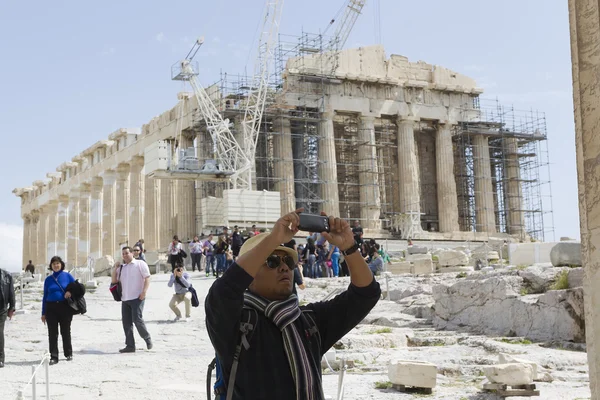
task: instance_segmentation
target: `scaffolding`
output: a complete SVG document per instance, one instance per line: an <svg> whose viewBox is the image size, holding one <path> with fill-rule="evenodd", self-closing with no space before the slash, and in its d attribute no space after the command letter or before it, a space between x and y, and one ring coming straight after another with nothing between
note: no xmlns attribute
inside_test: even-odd
<svg viewBox="0 0 600 400"><path fill-rule="evenodd" d="M473 106L464 111L471 112L473 108L478 110L477 115L469 119L463 114L463 122L458 124L453 133L455 160L455 173L457 184L459 211L459 224L462 231L480 232L482 228L478 214L492 210L496 231L513 235L523 240L554 240L554 229L545 114L534 110L524 111L516 109L512 106L504 106L499 101L475 98ZM477 151L475 142L479 136L486 139L489 150L490 184L483 184L478 187L475 181L481 177L476 165L482 157L487 161L488 154L481 154ZM486 203L485 198L490 192L493 199L493 204ZM481 204L487 205L488 209L483 209Z"/></svg>
<svg viewBox="0 0 600 400"><path fill-rule="evenodd" d="M282 203L288 202L313 214L323 210L324 197L323 158L320 154L323 138L323 129L333 129L335 148L340 215L347 219L360 220L364 227L373 222L364 216L374 198L379 198L374 208L380 209L378 228L393 230L399 220L406 220L404 225L417 226L426 231L437 231L439 226L435 156L436 124L431 121L421 121L415 128L421 202L421 212L417 216L401 214L398 161L397 126L393 115L382 115L375 118L372 137L364 133L360 115L337 110L335 114L327 113L327 97L346 83L332 75L331 57L315 57L325 51L329 39L320 34L303 33L299 36L280 35L269 83L268 95L256 149L254 183L255 190L280 191ZM554 235L545 118L543 113L532 111L524 112L503 106L497 101L481 100L476 96L465 95L461 100L461 121L453 131L454 152L460 231L483 232L485 227L526 240L544 240ZM221 73L221 78L206 91L230 123L235 136L242 136L241 121L252 89L250 76ZM219 197L226 184L210 182L197 182L198 197L214 196ZM476 153L475 142L478 136L485 136L489 156ZM481 184L479 157L489 158L487 181ZM277 151L277 141L284 138L291 142L291 152L284 156ZM197 145L200 162L213 156L211 147ZM488 224L482 222L482 212L488 212ZM292 181L294 191L282 189ZM280 166L286 163L289 167L283 175ZM204 129L202 140L211 140ZM482 194L487 195L488 202L482 202ZM432 101L425 95L425 102Z"/></svg>

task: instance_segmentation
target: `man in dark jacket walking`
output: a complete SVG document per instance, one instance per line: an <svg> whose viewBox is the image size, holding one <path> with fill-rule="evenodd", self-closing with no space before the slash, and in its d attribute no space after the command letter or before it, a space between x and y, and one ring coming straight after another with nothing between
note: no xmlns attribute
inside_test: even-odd
<svg viewBox="0 0 600 400"><path fill-rule="evenodd" d="M0 368L4 367L5 358L4 347L4 327L6 318L12 319L15 309L15 296L12 276L7 270L0 269Z"/></svg>
<svg viewBox="0 0 600 400"><path fill-rule="evenodd" d="M212 285L205 302L207 331L223 368L223 377L229 390L233 390L233 399L251 400L255 399L324 400L320 362L325 352L362 320L376 304L381 294L379 285L359 252L350 227L347 222L339 218L329 217L330 233L323 233L327 241L341 249L345 256L351 272L351 283L346 291L329 301L313 303L300 307L296 296L292 294L293 273L298 261L297 252L281 245L290 241L298 231L300 209L281 218L275 223L271 233L262 233L246 241L242 247L237 261ZM249 338L249 347L240 353L237 375L233 380L229 380L240 336L239 328L245 307L257 315L256 325L253 329L254 334Z"/></svg>

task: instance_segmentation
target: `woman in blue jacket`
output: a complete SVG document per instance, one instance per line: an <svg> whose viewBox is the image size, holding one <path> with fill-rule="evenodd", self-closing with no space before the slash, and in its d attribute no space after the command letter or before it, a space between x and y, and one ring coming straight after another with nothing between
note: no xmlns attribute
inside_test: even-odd
<svg viewBox="0 0 600 400"><path fill-rule="evenodd" d="M66 300L71 297L71 292L66 290L67 286L74 281L73 276L64 270L66 265L59 256L54 256L50 261L49 269L53 272L44 280L44 291L42 303L42 314L41 321L48 326L49 347L51 358L50 365L58 364L59 358L58 343L59 325L62 338L64 355L68 361L72 361L71 325L73 314Z"/></svg>

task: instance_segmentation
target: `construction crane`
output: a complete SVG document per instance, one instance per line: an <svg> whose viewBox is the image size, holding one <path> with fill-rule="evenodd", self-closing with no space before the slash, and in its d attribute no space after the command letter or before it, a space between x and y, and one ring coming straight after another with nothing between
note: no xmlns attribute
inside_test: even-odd
<svg viewBox="0 0 600 400"><path fill-rule="evenodd" d="M256 149L262 117L264 110L268 89L269 72L275 57L275 52L276 40L279 30L279 26L284 0L266 0L263 24L259 40L258 55L254 71L253 81L248 98L244 116L242 121L243 133L243 145L247 155L251 164L254 163L254 157ZM248 188L252 189L252 165L250 165L235 176L234 182L234 186Z"/></svg>
<svg viewBox="0 0 600 400"><path fill-rule="evenodd" d="M198 39L185 58L173 66L172 79L189 82L197 100L200 113L212 140L215 160L210 160L198 171L181 171L191 172L199 179L221 181L227 176L231 182L233 189L241 189L252 190L252 171L254 164L256 147L268 89L268 81L270 68L274 58L274 52L284 0L267 0L258 49L258 55L242 121L242 143L238 142L230 128L230 121L223 117L203 87L199 82L197 69L193 60L204 42L203 38Z"/></svg>
<svg viewBox="0 0 600 400"><path fill-rule="evenodd" d="M329 75L334 75L339 65L339 54L343 48L355 24L357 19L365 5L366 0L347 0L342 8L344 13L340 20L336 22L336 18L333 18L325 32L337 22L337 25L334 33L329 42L325 51L328 55L327 62L323 64L332 66L329 72Z"/></svg>
<svg viewBox="0 0 600 400"><path fill-rule="evenodd" d="M203 87L198 80L198 73L194 68L194 64L193 60L195 56L204 42L204 38L199 38L194 44L184 60L173 66L172 80L188 81L192 88L198 104L199 110L212 140L213 148L216 158L215 162L209 162L207 165L203 166L201 171L207 174L220 176L227 175L232 177L242 172L248 166L249 162L248 155L236 140L229 127L229 120L223 118L215 105Z"/></svg>

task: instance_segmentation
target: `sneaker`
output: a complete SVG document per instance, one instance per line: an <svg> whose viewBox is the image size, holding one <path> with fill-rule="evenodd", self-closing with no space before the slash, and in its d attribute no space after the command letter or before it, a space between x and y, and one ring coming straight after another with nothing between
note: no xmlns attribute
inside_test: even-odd
<svg viewBox="0 0 600 400"><path fill-rule="evenodd" d="M150 351L153 347L153 344L151 340L147 340L149 341L146 341L148 351L149 349Z"/></svg>
<svg viewBox="0 0 600 400"><path fill-rule="evenodd" d="M186 323L191 321L191 318L189 317L185 317L187 318L183 319L183 322L187 322Z"/></svg>
<svg viewBox="0 0 600 400"><path fill-rule="evenodd" d="M71 354L70 356L66 356L66 360L68 361L72 361L73 360L73 356Z"/></svg>
<svg viewBox="0 0 600 400"><path fill-rule="evenodd" d="M173 321L173 322L177 322L182 319L181 318L180 316L176 316Z"/></svg>
<svg viewBox="0 0 600 400"><path fill-rule="evenodd" d="M133 347L126 347L119 350L120 353L132 353L136 351L137 350Z"/></svg>
<svg viewBox="0 0 600 400"><path fill-rule="evenodd" d="M59 361L56 359L52 359L49 361L49 365L54 365L58 363Z"/></svg>
<svg viewBox="0 0 600 400"><path fill-rule="evenodd" d="M0 362L0 368L4 368L4 362Z"/></svg>

